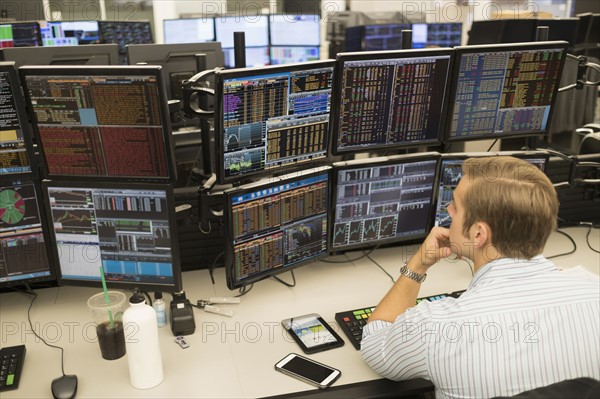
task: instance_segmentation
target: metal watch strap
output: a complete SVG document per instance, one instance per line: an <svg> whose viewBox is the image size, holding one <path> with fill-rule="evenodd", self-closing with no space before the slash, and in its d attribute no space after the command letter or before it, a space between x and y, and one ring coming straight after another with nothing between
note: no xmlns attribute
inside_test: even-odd
<svg viewBox="0 0 600 399"><path fill-rule="evenodd" d="M419 274L413 271L408 268L407 262L404 262L404 264L401 268L400 270L400 274L409 278L416 282L421 283L425 281L427 274Z"/></svg>

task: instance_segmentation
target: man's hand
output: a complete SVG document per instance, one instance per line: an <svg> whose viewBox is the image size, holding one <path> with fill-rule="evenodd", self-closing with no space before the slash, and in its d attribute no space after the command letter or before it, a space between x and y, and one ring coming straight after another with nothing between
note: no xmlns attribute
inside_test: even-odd
<svg viewBox="0 0 600 399"><path fill-rule="evenodd" d="M452 251L449 238L449 229L441 227L434 227L424 241L415 255L409 260L408 265L409 269L420 274L425 274L429 268L440 260L451 255Z"/></svg>

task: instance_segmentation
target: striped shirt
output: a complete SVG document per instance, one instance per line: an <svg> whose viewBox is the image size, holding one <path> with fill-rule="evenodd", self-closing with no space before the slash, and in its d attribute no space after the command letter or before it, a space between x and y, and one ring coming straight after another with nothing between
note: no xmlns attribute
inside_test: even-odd
<svg viewBox="0 0 600 399"><path fill-rule="evenodd" d="M500 259L486 264L477 271L466 292L460 298L446 298L432 302L423 301L397 317L394 323L376 320L364 327L361 351L363 358L380 375L393 380L424 378L435 384L437 398L479 398L510 395L564 380L582 377L600 378L600 280L583 278L563 272L541 255L530 260Z"/></svg>

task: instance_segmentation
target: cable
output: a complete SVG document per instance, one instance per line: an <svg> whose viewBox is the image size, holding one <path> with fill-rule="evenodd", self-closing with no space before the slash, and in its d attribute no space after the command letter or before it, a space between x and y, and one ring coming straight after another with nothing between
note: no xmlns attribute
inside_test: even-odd
<svg viewBox="0 0 600 399"><path fill-rule="evenodd" d="M293 282L294 283L288 283L282 280L276 276L273 276L271 277L287 287L289 287L291 288L296 286L296 281L294 273L292 269L290 272L292 276Z"/></svg>
<svg viewBox="0 0 600 399"><path fill-rule="evenodd" d="M212 284L215 285L215 281L213 273L214 271L214 269L219 258L224 255L224 252L220 252L215 258L209 269L209 273L211 278Z"/></svg>
<svg viewBox="0 0 600 399"><path fill-rule="evenodd" d="M63 376L65 376L64 365L64 350L62 347L50 344L42 337L37 333L33 327L33 324L31 320L30 312L33 305L38 295L26 284L27 291L25 292L33 296L27 311L27 315L29 326L35 337L41 340L46 346L57 349L60 349L61 353L61 371Z"/></svg>
<svg viewBox="0 0 600 399"><path fill-rule="evenodd" d="M589 237L591 232L593 228L593 224L590 224L589 229L586 235L586 241L588 245L589 248L593 251L597 253L600 253L600 251L593 248L589 240Z"/></svg>
<svg viewBox="0 0 600 399"><path fill-rule="evenodd" d="M239 291L238 295L235 295L235 297L240 297L247 294L249 292L250 292L253 287L253 284L248 284L250 285L245 285L239 288L238 293Z"/></svg>
<svg viewBox="0 0 600 399"><path fill-rule="evenodd" d="M378 267L391 279L392 283L394 283L395 285L396 282L391 274L390 274L376 261L372 258L370 257L369 253L365 253L365 256Z"/></svg>
<svg viewBox="0 0 600 399"><path fill-rule="evenodd" d="M573 249L571 251L555 255L547 257L546 258L546 259L550 259L554 258L571 254L575 252L576 252L577 248L576 242L574 240L570 235L558 229L555 231L565 236L570 240L573 245Z"/></svg>
<svg viewBox="0 0 600 399"><path fill-rule="evenodd" d="M360 256L354 259L348 259L347 254L348 253L344 253L347 259L343 261L330 260L326 259L321 259L320 262L337 264L348 263L356 261L362 259L366 257L378 248L380 246L376 246L368 251L368 252L363 251L363 255Z"/></svg>
<svg viewBox="0 0 600 399"><path fill-rule="evenodd" d="M494 146L498 141L498 139L495 139L488 149L487 150L486 152L490 152Z"/></svg>

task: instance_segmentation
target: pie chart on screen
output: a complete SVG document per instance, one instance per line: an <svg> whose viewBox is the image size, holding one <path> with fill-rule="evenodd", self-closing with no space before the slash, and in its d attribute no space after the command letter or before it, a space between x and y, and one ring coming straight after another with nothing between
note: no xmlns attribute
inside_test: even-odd
<svg viewBox="0 0 600 399"><path fill-rule="evenodd" d="M20 222L25 215L25 202L19 193L11 189L0 191L0 220L5 223L10 224L16 224Z"/></svg>

